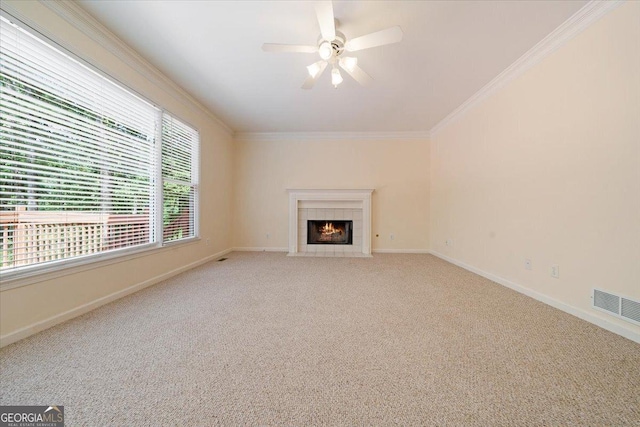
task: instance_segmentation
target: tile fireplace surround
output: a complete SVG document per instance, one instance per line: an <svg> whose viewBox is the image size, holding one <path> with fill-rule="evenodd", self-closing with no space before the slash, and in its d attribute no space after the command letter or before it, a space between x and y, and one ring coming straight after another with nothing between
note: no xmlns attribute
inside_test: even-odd
<svg viewBox="0 0 640 427"><path fill-rule="evenodd" d="M371 195L374 189L288 189L289 197L289 256L338 256L371 257ZM307 220L353 220L353 245L321 245L307 244Z"/></svg>

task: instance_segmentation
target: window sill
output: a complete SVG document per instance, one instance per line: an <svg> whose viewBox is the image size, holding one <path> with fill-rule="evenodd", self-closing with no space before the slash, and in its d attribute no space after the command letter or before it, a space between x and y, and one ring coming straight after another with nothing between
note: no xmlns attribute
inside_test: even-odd
<svg viewBox="0 0 640 427"><path fill-rule="evenodd" d="M0 273L0 292L49 280L93 269L124 262L134 259L158 254L173 249L198 243L201 239L197 237L185 239L166 243L162 246L152 244L137 248L119 250L108 253L94 255L73 259L56 261L38 266L24 268L24 270L15 270Z"/></svg>

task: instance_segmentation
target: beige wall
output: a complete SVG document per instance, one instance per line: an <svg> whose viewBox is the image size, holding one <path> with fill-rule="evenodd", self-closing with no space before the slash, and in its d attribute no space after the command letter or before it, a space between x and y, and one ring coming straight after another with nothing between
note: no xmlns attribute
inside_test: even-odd
<svg viewBox="0 0 640 427"><path fill-rule="evenodd" d="M44 6L36 2L6 2L2 4L16 9L18 14L45 33L141 94L199 129L201 141L201 170L200 229L201 241L194 243L161 250L155 253L86 271L70 270L68 275L0 292L0 333L5 343L28 332L30 327L38 329L45 321L66 318L63 314L94 303L102 298L139 284L150 283L153 279L227 249L231 246L231 239L228 225L231 221L231 169L233 149L231 137L213 118L160 88L64 21ZM209 237L210 245L205 244Z"/></svg>
<svg viewBox="0 0 640 427"><path fill-rule="evenodd" d="M432 137L431 249L467 265L507 280L562 303L636 333L640 333L640 328L592 309L590 295L594 286L640 300L640 2L629 2L606 16L460 119ZM551 264L560 265L560 279L550 278ZM524 258L532 259L533 269L529 271L524 268ZM445 246L446 239L453 239L453 246Z"/></svg>
<svg viewBox="0 0 640 427"><path fill-rule="evenodd" d="M429 145L427 139L385 140L367 140L361 139L339 140L321 140L237 141L234 163L234 246L242 248L279 248L286 250L288 243L288 199L287 188L319 188L324 189L375 188L372 198L372 250L409 250L426 251L428 246ZM390 239L391 232L395 235L395 240Z"/></svg>

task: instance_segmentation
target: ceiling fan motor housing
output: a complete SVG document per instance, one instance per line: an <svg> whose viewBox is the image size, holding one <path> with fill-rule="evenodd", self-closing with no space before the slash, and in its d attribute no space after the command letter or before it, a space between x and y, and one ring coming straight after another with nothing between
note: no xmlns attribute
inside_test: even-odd
<svg viewBox="0 0 640 427"><path fill-rule="evenodd" d="M341 55L344 50L344 46L346 41L346 38L343 33L337 31L335 32L336 36L335 39L330 41L322 38L322 35L319 36L318 41L318 46L325 42L329 42L333 51L333 56L337 57L337 56Z"/></svg>

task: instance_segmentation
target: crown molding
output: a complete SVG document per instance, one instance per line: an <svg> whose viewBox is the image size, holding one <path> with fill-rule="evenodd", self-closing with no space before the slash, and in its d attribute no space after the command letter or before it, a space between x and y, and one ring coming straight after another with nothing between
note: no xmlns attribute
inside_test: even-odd
<svg viewBox="0 0 640 427"><path fill-rule="evenodd" d="M57 1L41 1L39 2L59 16L72 26L100 45L127 65L152 83L166 92L176 100L189 107L198 110L214 121L228 134L232 136L234 131L217 117L206 107L165 75L126 44L113 33L74 2L69 0L59 0ZM18 8L12 5L10 1L2 1L2 9L62 47L72 52L74 51L73 46L53 33L48 29L36 23Z"/></svg>
<svg viewBox="0 0 640 427"><path fill-rule="evenodd" d="M107 50L144 77L179 101L202 112L216 123L227 133L239 141L285 141L336 140L340 139L373 140L430 139L444 128L463 117L466 113L545 58L602 17L622 4L625 0L592 0L507 68L428 131L422 132L236 132L218 118L205 106L163 74L78 5L70 0L39 1L45 6ZM2 8L54 42L71 51L65 42L45 28L37 24L8 1L2 1Z"/></svg>
<svg viewBox="0 0 640 427"><path fill-rule="evenodd" d="M502 72L433 127L430 131L430 137L435 136L439 131L463 117L466 113L551 54L601 18L622 4L625 0L592 0L508 67Z"/></svg>
<svg viewBox="0 0 640 427"><path fill-rule="evenodd" d="M315 141L338 140L429 140L430 133L426 131L399 131L397 132L237 132L233 140L237 141L251 142L255 141Z"/></svg>

